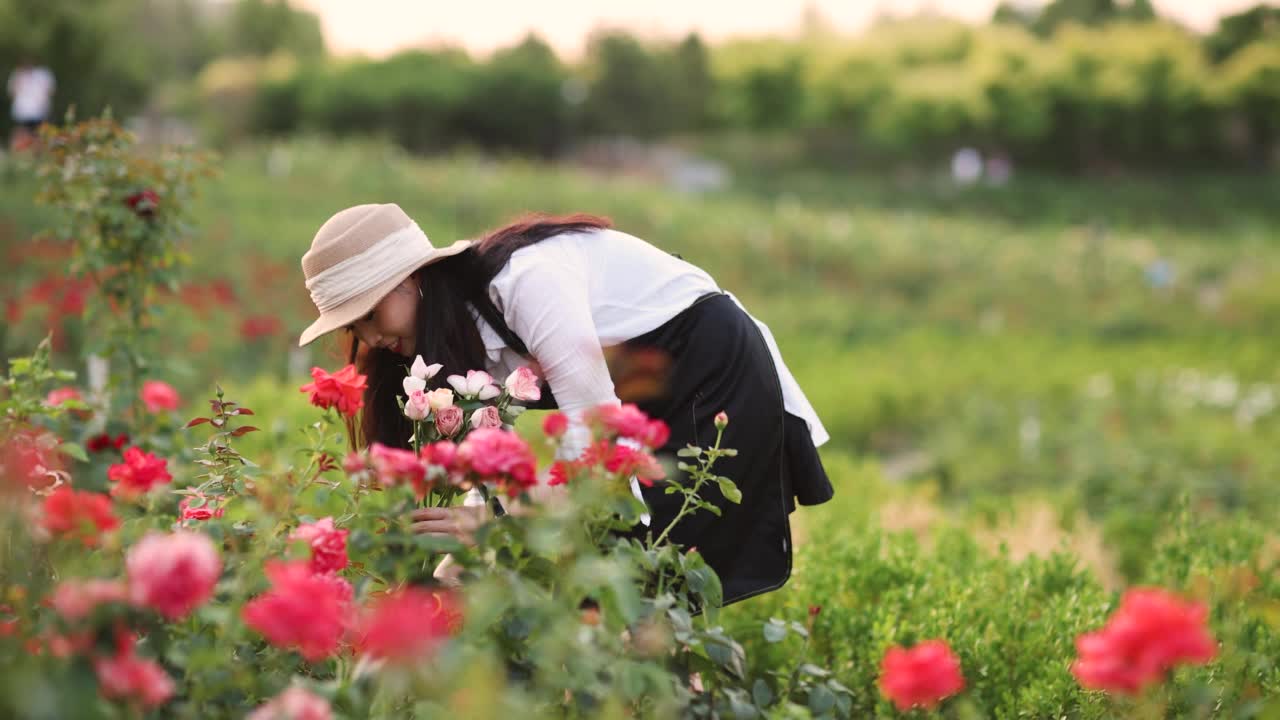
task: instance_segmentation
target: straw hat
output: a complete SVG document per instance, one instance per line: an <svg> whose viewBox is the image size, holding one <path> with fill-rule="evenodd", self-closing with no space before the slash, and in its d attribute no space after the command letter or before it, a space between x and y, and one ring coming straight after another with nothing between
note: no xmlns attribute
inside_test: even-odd
<svg viewBox="0 0 1280 720"><path fill-rule="evenodd" d="M310 248L301 259L306 285L320 317L301 334L298 346L305 346L322 335L350 324L370 312L387 294L419 268L463 251L471 245L470 240L460 240L445 248L436 248L413 220L397 204L366 204L342 210L329 219L317 232Z"/></svg>

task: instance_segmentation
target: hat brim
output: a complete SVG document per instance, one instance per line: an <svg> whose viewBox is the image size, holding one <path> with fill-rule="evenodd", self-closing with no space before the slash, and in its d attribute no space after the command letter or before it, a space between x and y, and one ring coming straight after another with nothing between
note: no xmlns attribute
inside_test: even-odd
<svg viewBox="0 0 1280 720"><path fill-rule="evenodd" d="M448 257L459 254L472 245L471 240L459 240L449 246L435 250L422 262L395 275L383 283L339 306L321 314L299 337L298 346L303 347L329 333L347 326L358 320L370 312L396 287L414 272L421 268Z"/></svg>

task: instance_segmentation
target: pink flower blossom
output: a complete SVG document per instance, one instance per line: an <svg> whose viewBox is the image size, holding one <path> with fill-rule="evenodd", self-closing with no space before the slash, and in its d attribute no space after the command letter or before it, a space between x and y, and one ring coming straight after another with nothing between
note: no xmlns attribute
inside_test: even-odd
<svg viewBox="0 0 1280 720"><path fill-rule="evenodd" d="M1159 588L1134 588L1126 592L1119 607L1101 630L1077 637L1078 658L1072 667L1072 672L1083 687L1136 695L1149 684L1160 681L1170 669L1182 663L1205 664L1217 654L1217 643L1207 629L1207 608L1203 603L1186 602L1173 594Z"/></svg>
<svg viewBox="0 0 1280 720"><path fill-rule="evenodd" d="M715 416L714 421L716 427L721 430L728 426L729 419L727 413L722 411Z"/></svg>
<svg viewBox="0 0 1280 720"><path fill-rule="evenodd" d="M126 562L130 599L135 606L152 608L171 621L185 616L212 596L222 568L216 548L208 536L197 532L181 530L169 534L149 533L129 550L126 556Z"/></svg>
<svg viewBox="0 0 1280 720"><path fill-rule="evenodd" d="M879 683L881 690L895 705L899 711L904 712L917 705L932 710L942 699L960 692L965 686L959 661L944 640L928 640L908 649L898 646L889 648L882 662Z"/></svg>
<svg viewBox="0 0 1280 720"><path fill-rule="evenodd" d="M536 484L536 461L532 451L524 440L514 433L495 428L481 428L470 433L458 447L457 462L460 469L475 475L482 481L496 483L504 487L509 495L514 496L523 490Z"/></svg>
<svg viewBox="0 0 1280 720"><path fill-rule="evenodd" d="M513 399L521 401L538 401L542 397L539 385L539 379L529 367L519 367L506 378L504 385L507 392Z"/></svg>
<svg viewBox="0 0 1280 720"><path fill-rule="evenodd" d="M130 635L121 632L117 640L117 653L113 656L96 658L93 663L103 697L136 701L144 707L157 707L167 701L174 693L175 687L173 682L159 665L152 660L138 657L134 651L135 639Z"/></svg>
<svg viewBox="0 0 1280 720"><path fill-rule="evenodd" d="M464 412L462 408L457 406L449 406L436 411L435 420L435 425L438 432L444 437L453 437L460 431L463 425L464 417Z"/></svg>
<svg viewBox="0 0 1280 720"><path fill-rule="evenodd" d="M500 395L501 391L494 382L494 378L486 372L477 370L469 370L465 377L458 375L452 375L447 378L448 382L459 395L470 398L476 398L482 401L486 401Z"/></svg>
<svg viewBox="0 0 1280 720"><path fill-rule="evenodd" d="M470 424L473 429L492 428L500 428L502 424L501 417L497 408L493 406L485 406L475 410L470 417Z"/></svg>
<svg viewBox="0 0 1280 720"><path fill-rule="evenodd" d="M403 411L406 417L415 421L421 421L425 419L430 412L429 400L427 394L421 390L414 390L408 397L405 403Z"/></svg>
<svg viewBox="0 0 1280 720"><path fill-rule="evenodd" d="M348 563L347 549L346 545L349 530L335 528L333 517L326 517L314 523L301 525L291 533L290 539L307 542L312 552L310 565L313 572L320 573L335 572L346 567Z"/></svg>
<svg viewBox="0 0 1280 720"><path fill-rule="evenodd" d="M343 466L344 470L349 474L354 474L363 471L366 467L366 461L365 457L362 453L353 450L348 453L344 459Z"/></svg>
<svg viewBox="0 0 1280 720"><path fill-rule="evenodd" d="M389 447L375 442L370 449L370 460L383 486L393 486L406 483L417 485L421 484L425 478L426 466L413 451Z"/></svg>
<svg viewBox="0 0 1280 720"><path fill-rule="evenodd" d="M335 654L351 622L353 592L349 583L335 575L313 573L308 563L301 562L285 563L268 561L265 571L272 584L272 589L248 603L242 609L242 618L247 625L261 634L272 644L278 647L296 649L307 661L315 662Z"/></svg>
<svg viewBox="0 0 1280 720"><path fill-rule="evenodd" d="M333 716L330 704L327 700L298 685L293 685L248 715L244 720L331 720Z"/></svg>
<svg viewBox="0 0 1280 720"><path fill-rule="evenodd" d="M62 582L56 587L52 596L51 603L56 612L66 620L75 621L85 618L99 605L114 602L124 603L127 598L127 588L121 580L94 579L84 580L71 579Z"/></svg>
<svg viewBox="0 0 1280 720"><path fill-rule="evenodd" d="M144 382L140 392L141 399L149 412L156 413L163 411L176 411L180 405L180 397L175 389L170 385L162 381L154 380L149 380Z"/></svg>

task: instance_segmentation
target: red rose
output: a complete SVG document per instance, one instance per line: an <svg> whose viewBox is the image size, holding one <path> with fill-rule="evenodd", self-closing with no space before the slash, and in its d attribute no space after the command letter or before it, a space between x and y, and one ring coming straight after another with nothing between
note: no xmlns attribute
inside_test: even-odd
<svg viewBox="0 0 1280 720"><path fill-rule="evenodd" d="M180 405L180 396L172 386L164 382L155 380L149 380L144 382L139 396L149 412L156 413L167 410L176 411Z"/></svg>
<svg viewBox="0 0 1280 720"><path fill-rule="evenodd" d="M569 422L568 417L565 413L558 411L554 411L545 417L542 424L542 428L545 435L552 438L561 438L567 430Z"/></svg>
<svg viewBox="0 0 1280 720"><path fill-rule="evenodd" d="M918 705L931 710L943 699L961 691L965 684L958 659L944 640L928 640L908 649L898 646L890 647L882 661L879 684L884 695L893 701L898 710L903 712Z"/></svg>
<svg viewBox="0 0 1280 720"><path fill-rule="evenodd" d="M58 450L61 440L55 435L42 429L22 428L0 437L0 492L7 490L25 490L29 488L46 488L68 478L63 469L62 455Z"/></svg>
<svg viewBox="0 0 1280 720"><path fill-rule="evenodd" d="M83 397L77 389L73 387L64 387L50 391L46 397L45 401L45 405L49 407L56 407L69 400L76 401L82 404L84 403ZM77 409L72 412L78 418L83 419L88 418L92 413L86 409Z"/></svg>
<svg viewBox="0 0 1280 720"><path fill-rule="evenodd" d="M129 585L130 600L134 605L153 609L170 620L175 620L185 616L211 597L222 569L221 561L212 540L202 533L180 530L169 534L151 532L131 548L126 555L126 567Z"/></svg>
<svg viewBox="0 0 1280 720"><path fill-rule="evenodd" d="M629 477L633 476L642 484L651 488L654 480L662 479L666 474L665 470L652 455L644 451L631 448L621 444L616 444L605 462L605 467L609 472Z"/></svg>
<svg viewBox="0 0 1280 720"><path fill-rule="evenodd" d="M367 385L367 377L358 373L354 365L350 364L332 375L319 367L313 367L311 373L314 381L301 387L300 391L310 393L310 400L312 404L323 409L336 408L341 413L349 417L353 416L363 407L363 395Z"/></svg>
<svg viewBox="0 0 1280 720"><path fill-rule="evenodd" d="M351 620L352 587L337 575L314 574L306 562L283 563L267 562L266 573L272 584L272 589L246 604L242 612L243 621L277 647L297 649L307 660L314 662L335 654Z"/></svg>
<svg viewBox="0 0 1280 720"><path fill-rule="evenodd" d="M121 632L117 641L117 651L114 656L97 658L92 662L100 684L100 689L104 697L138 701L144 707L155 707L164 703L173 695L175 688L173 682L156 662L136 656L134 652L134 637Z"/></svg>
<svg viewBox="0 0 1280 720"><path fill-rule="evenodd" d="M446 638L456 631L461 623L461 615L451 597L447 594L410 587L380 598L364 615L356 633L356 647L361 652L375 658L384 658L395 663L411 663L420 661L427 656Z"/></svg>
<svg viewBox="0 0 1280 720"><path fill-rule="evenodd" d="M335 528L333 517L326 517L314 523L300 525L290 536L290 540L301 540L307 542L311 549L311 561L310 566L313 572L318 573L335 572L346 567L348 563L347 549L346 544L349 530Z"/></svg>
<svg viewBox="0 0 1280 720"><path fill-rule="evenodd" d="M121 522L113 515L111 499L104 494L77 491L64 484L45 498L42 505L41 526L53 535L78 537L85 547L96 546L99 542L101 534L118 528Z"/></svg>
<svg viewBox="0 0 1280 720"><path fill-rule="evenodd" d="M145 189L125 197L125 204L140 217L150 217L154 215L159 203L159 196L153 189Z"/></svg>
<svg viewBox="0 0 1280 720"><path fill-rule="evenodd" d="M281 321L276 317L271 315L258 315L246 317L241 323L240 332L243 339L251 342L259 339L268 338L279 334L282 329Z"/></svg>
<svg viewBox="0 0 1280 720"><path fill-rule="evenodd" d="M110 490L113 497L135 498L146 493L156 486L170 482L172 478L167 469L167 460L146 452L136 447L131 447L124 451L123 463L111 465L108 469L108 479L118 483Z"/></svg>
<svg viewBox="0 0 1280 720"><path fill-rule="evenodd" d="M522 490L536 484L536 458L527 443L515 433L495 428L482 428L471 432L458 447L456 460L460 470L477 475L479 480L498 484L504 487L510 496L515 496Z"/></svg>
<svg viewBox="0 0 1280 720"><path fill-rule="evenodd" d="M1077 637L1078 658L1072 667L1072 672L1083 687L1135 695L1152 682L1157 682L1174 666L1184 663L1204 664L1216 655L1216 642L1206 627L1207 607L1200 603L1186 602L1169 592L1155 588L1135 588L1126 592L1119 607L1101 630Z"/></svg>

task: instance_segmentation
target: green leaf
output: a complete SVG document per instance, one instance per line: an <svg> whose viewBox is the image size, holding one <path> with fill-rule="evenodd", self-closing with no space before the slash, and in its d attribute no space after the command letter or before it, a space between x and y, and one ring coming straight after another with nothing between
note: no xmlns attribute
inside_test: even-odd
<svg viewBox="0 0 1280 720"><path fill-rule="evenodd" d="M810 691L808 701L809 708L815 715L819 715L829 712L835 705L836 701L836 697L829 689L821 685L813 687Z"/></svg>
<svg viewBox="0 0 1280 720"><path fill-rule="evenodd" d="M725 477L718 477L717 479L721 492L726 499L736 504L740 504L742 499L742 494L734 482Z"/></svg>
<svg viewBox="0 0 1280 720"><path fill-rule="evenodd" d="M799 671L804 674L819 678L826 678L830 676L831 672L812 664L806 663L799 666Z"/></svg>
<svg viewBox="0 0 1280 720"><path fill-rule="evenodd" d="M753 685L752 690L752 696L756 705L762 707L766 707L772 703L773 699L773 693L768 684L762 679L758 678Z"/></svg>
<svg viewBox="0 0 1280 720"><path fill-rule="evenodd" d="M776 643L782 641L788 635L788 630L785 624L776 618L772 618L763 625L763 633L765 640L771 643Z"/></svg>
<svg viewBox="0 0 1280 720"><path fill-rule="evenodd" d="M85 450L79 444L71 442L63 442L58 446L58 450L62 453L81 462L88 462L89 460Z"/></svg>

